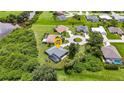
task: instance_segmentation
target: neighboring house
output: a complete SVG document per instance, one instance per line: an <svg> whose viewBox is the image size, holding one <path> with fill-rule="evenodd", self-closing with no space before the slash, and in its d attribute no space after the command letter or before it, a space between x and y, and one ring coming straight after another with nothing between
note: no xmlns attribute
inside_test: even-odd
<svg viewBox="0 0 124 93"><path fill-rule="evenodd" d="M111 20L113 18L107 14L103 14L99 16L101 19L107 20Z"/></svg>
<svg viewBox="0 0 124 93"><path fill-rule="evenodd" d="M55 28L54 30L59 33L61 33L67 31L69 28L63 25L60 25L56 27Z"/></svg>
<svg viewBox="0 0 124 93"><path fill-rule="evenodd" d="M59 15L61 16L57 16L57 19L61 21L63 21L67 20L66 16L64 15Z"/></svg>
<svg viewBox="0 0 124 93"><path fill-rule="evenodd" d="M29 16L29 20L30 20L35 16L36 12L34 11L32 12L30 12Z"/></svg>
<svg viewBox="0 0 124 93"><path fill-rule="evenodd" d="M113 46L106 46L108 47L103 46L101 49L102 52L106 63L115 64L121 64L122 62L122 58L115 47Z"/></svg>
<svg viewBox="0 0 124 93"><path fill-rule="evenodd" d="M47 53L49 57L52 61L56 62L56 63L60 61L65 57L67 56L68 52L69 51L61 47L60 48L56 48L55 46L53 47L52 47L45 51L45 53Z"/></svg>
<svg viewBox="0 0 124 93"><path fill-rule="evenodd" d="M0 21L0 37L4 37L3 36L8 34L10 32L19 27L20 26L16 25L15 26L10 23L1 23Z"/></svg>
<svg viewBox="0 0 124 93"><path fill-rule="evenodd" d="M65 14L64 11L55 11L54 14L60 16L60 15L64 15Z"/></svg>
<svg viewBox="0 0 124 93"><path fill-rule="evenodd" d="M122 16L114 12L112 12L112 16L113 16L115 20L122 22L124 22L124 16Z"/></svg>
<svg viewBox="0 0 124 93"><path fill-rule="evenodd" d="M102 27L104 26L101 26L97 27L91 28L91 31L94 32L98 32L104 35L106 35L107 34L104 28Z"/></svg>
<svg viewBox="0 0 124 93"><path fill-rule="evenodd" d="M60 35L48 35L45 39L44 38L42 42L47 43L54 43L55 38Z"/></svg>
<svg viewBox="0 0 124 93"><path fill-rule="evenodd" d="M89 16L86 16L87 21L96 22L100 21L99 20L97 16L87 15Z"/></svg>
<svg viewBox="0 0 124 93"><path fill-rule="evenodd" d="M112 33L122 35L124 34L124 33L120 28L116 27L108 27L108 28L111 34Z"/></svg>
<svg viewBox="0 0 124 93"><path fill-rule="evenodd" d="M83 26L81 25L76 27L76 31L81 32L88 33L88 27L87 26Z"/></svg>

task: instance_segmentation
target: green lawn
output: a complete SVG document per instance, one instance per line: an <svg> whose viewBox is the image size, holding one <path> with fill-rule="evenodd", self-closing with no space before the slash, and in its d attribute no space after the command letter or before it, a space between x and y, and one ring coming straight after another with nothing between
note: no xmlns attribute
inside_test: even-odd
<svg viewBox="0 0 124 93"><path fill-rule="evenodd" d="M57 63L57 64L51 61L49 62L44 61L47 59L48 59L48 55L47 55L43 52L46 52L44 51L51 47L54 45L50 46L47 44L43 44L41 39L43 38L44 33L57 34L57 33L53 31L53 27L54 29L55 25L33 25L32 28L33 32L34 30L36 40L37 42L37 48L39 52L39 54L38 58L40 63L42 64L46 64L52 66L57 69L62 69L64 65L64 63L62 62Z"/></svg>
<svg viewBox="0 0 124 93"><path fill-rule="evenodd" d="M124 43L110 43L115 46L123 58L124 60Z"/></svg>
<svg viewBox="0 0 124 93"><path fill-rule="evenodd" d="M71 25L73 22L75 26L76 24L80 25L78 24L82 25L82 23L86 23L85 17L82 16L81 18L81 22L80 20L77 20L73 18L68 18L67 20L63 21L55 20L52 13L47 11L48 12L43 12L40 16L38 22L37 20L36 24L47 25Z"/></svg>
<svg viewBox="0 0 124 93"><path fill-rule="evenodd" d="M58 80L61 81L65 81L63 80L68 81L83 81L81 80L88 81L117 81L122 80L120 81L124 80L124 74L121 73L124 73L124 69L122 69L118 71L113 71L105 70L97 72L94 72L84 71L81 73L74 73L70 75L67 75L63 72L65 71L59 70L57 72Z"/></svg>
<svg viewBox="0 0 124 93"><path fill-rule="evenodd" d="M19 15L22 11L0 11L0 18L5 18L9 15L11 14L15 15Z"/></svg>

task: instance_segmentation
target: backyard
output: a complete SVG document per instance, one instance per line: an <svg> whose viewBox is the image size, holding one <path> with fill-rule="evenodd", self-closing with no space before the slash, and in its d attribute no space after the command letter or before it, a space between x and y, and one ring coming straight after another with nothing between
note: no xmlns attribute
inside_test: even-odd
<svg viewBox="0 0 124 93"><path fill-rule="evenodd" d="M58 70L57 72L58 76L58 80L62 81L66 80L65 81L69 80L67 81L74 81L72 80L78 81L82 80L81 81L83 80L88 81L104 81L102 80L107 81L114 81L118 80L119 81L123 81L124 79L124 74L121 73L124 73L124 69L119 69L121 70L115 71L105 70L97 72L84 71L81 73L73 73L70 75L66 75L63 70Z"/></svg>

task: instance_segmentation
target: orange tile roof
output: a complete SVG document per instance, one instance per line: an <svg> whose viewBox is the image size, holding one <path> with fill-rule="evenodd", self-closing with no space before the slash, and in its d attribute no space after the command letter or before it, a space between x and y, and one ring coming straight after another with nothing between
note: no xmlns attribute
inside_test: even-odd
<svg viewBox="0 0 124 93"><path fill-rule="evenodd" d="M68 27L61 25L60 25L56 27L55 30L60 33L61 33L67 30L68 28Z"/></svg>
<svg viewBox="0 0 124 93"><path fill-rule="evenodd" d="M47 43L54 43L54 39L59 35L48 35L47 39Z"/></svg>

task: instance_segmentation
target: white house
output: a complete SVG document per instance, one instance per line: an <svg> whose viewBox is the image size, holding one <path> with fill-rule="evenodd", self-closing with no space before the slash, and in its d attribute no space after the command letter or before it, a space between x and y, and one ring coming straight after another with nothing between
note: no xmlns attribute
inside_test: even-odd
<svg viewBox="0 0 124 93"><path fill-rule="evenodd" d="M107 34L104 28L102 27L104 26L101 26L97 27L91 28L91 31L94 32L98 32L104 35L106 35Z"/></svg>
<svg viewBox="0 0 124 93"><path fill-rule="evenodd" d="M113 18L107 14L103 14L99 16L101 19L111 20Z"/></svg>

